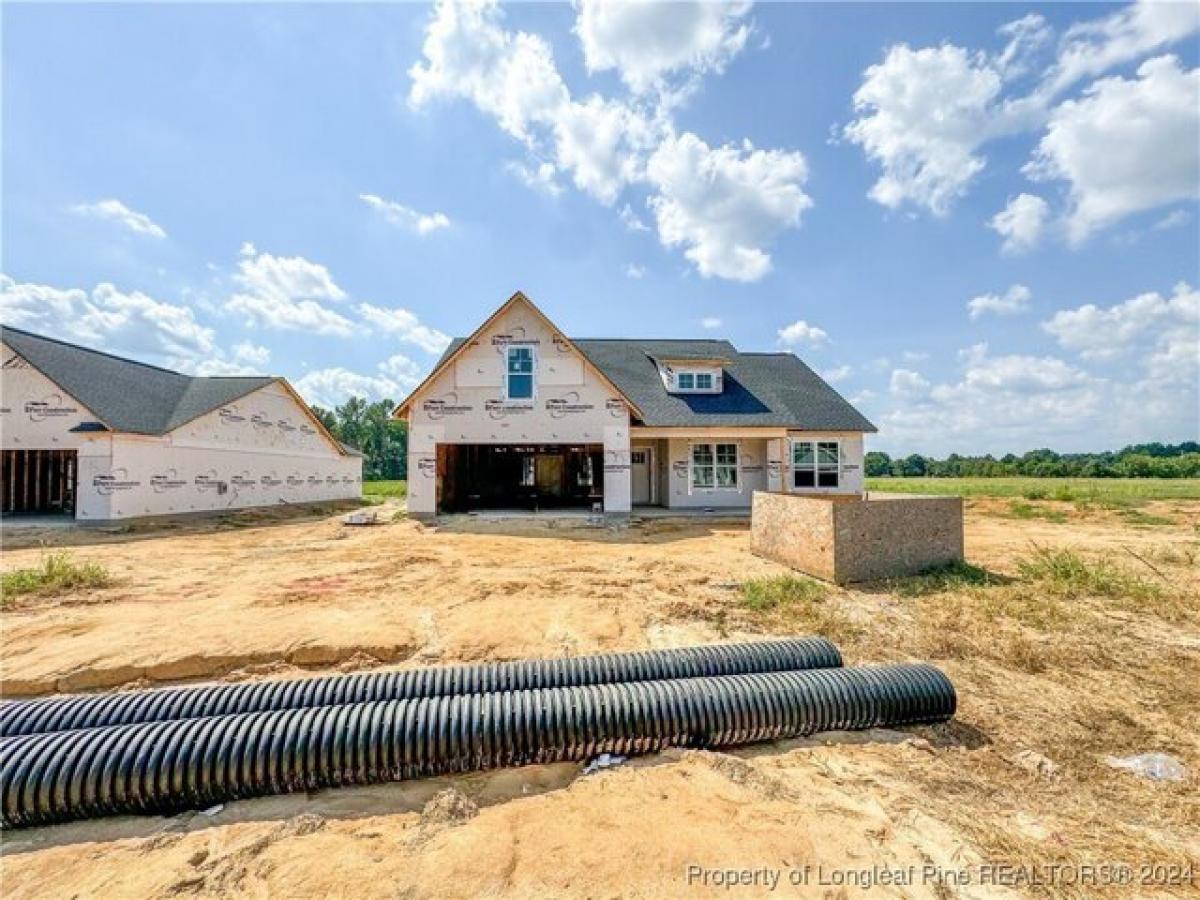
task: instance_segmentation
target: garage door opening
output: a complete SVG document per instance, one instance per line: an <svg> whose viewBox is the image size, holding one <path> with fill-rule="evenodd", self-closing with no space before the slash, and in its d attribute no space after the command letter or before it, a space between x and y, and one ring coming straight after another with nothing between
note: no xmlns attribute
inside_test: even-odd
<svg viewBox="0 0 1200 900"><path fill-rule="evenodd" d="M465 512L484 509L515 509L532 510L570 508L591 508L603 500L603 445L453 445L439 444L437 450L438 512Z"/></svg>
<svg viewBox="0 0 1200 900"><path fill-rule="evenodd" d="M5 516L25 514L54 514L73 515L75 510L77 455L75 450L3 450L0 471L0 510Z"/></svg>

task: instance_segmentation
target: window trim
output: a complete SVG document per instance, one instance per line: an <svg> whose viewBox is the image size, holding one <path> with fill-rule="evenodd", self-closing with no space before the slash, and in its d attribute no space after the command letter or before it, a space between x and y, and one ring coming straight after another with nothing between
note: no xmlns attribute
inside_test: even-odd
<svg viewBox="0 0 1200 900"><path fill-rule="evenodd" d="M739 440L714 440L712 441L690 441L688 449L688 475L689 495L696 491L705 491L742 492L742 484L740 474L741 452ZM695 461L695 451L696 447L708 447L712 460L711 464L697 465ZM712 483L708 485L698 485L695 481L697 468L712 469ZM733 447L734 455L732 464L718 462L718 447ZM718 469L732 469L733 475L733 485L723 485L719 483Z"/></svg>
<svg viewBox="0 0 1200 900"><path fill-rule="evenodd" d="M818 491L839 490L843 487L842 454L842 442L840 438L829 439L807 438L805 439L791 439L790 466L790 491ZM803 467L798 467L796 460L796 449L803 445L811 445L812 463ZM832 467L828 464L822 464L820 460L820 445L834 445L836 456L836 462ZM813 485L797 485L795 476L802 471L811 471L813 476ZM833 485L820 485L822 471L828 474L831 470L834 474L836 481Z"/></svg>
<svg viewBox="0 0 1200 900"><path fill-rule="evenodd" d="M504 399L506 403L523 404L532 404L536 401L537 391L537 368L538 358L536 345L524 343L512 343L505 345L504 356L503 385ZM512 351L520 349L529 350L531 360L530 386L530 395L526 397L512 397L510 390L510 375L515 374L525 374L509 372L510 356Z"/></svg>

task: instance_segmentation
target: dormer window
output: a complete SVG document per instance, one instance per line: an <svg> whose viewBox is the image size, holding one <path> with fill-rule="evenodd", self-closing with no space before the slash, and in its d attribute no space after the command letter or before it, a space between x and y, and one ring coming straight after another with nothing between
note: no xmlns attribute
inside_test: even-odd
<svg viewBox="0 0 1200 900"><path fill-rule="evenodd" d="M666 374L666 378L668 390L677 393L715 393L720 391L719 371L712 368L675 368Z"/></svg>
<svg viewBox="0 0 1200 900"><path fill-rule="evenodd" d="M711 372L679 372L676 377L676 384L677 390L682 392L693 391L711 391L713 387L713 376Z"/></svg>

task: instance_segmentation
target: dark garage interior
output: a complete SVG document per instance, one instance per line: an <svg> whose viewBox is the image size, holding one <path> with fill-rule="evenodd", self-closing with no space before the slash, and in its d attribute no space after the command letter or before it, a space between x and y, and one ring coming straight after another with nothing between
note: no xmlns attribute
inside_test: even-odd
<svg viewBox="0 0 1200 900"><path fill-rule="evenodd" d="M601 445L532 444L518 445L463 445L439 444L437 450L438 512L466 512L485 509L513 509L528 510L574 508L590 508L603 499L603 449Z"/></svg>

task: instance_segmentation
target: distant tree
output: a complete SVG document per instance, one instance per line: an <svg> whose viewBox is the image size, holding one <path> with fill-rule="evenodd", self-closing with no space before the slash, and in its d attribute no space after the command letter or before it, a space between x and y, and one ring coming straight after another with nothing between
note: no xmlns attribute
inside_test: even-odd
<svg viewBox="0 0 1200 900"><path fill-rule="evenodd" d="M313 404L310 408L314 415L329 432L334 433L338 430L337 418L334 412Z"/></svg>
<svg viewBox="0 0 1200 900"><path fill-rule="evenodd" d="M364 398L352 397L331 411L317 406L312 407L314 414L335 438L363 454L363 477L370 480L407 478L407 424L390 418L395 403L389 399L369 404Z"/></svg>
<svg viewBox="0 0 1200 900"><path fill-rule="evenodd" d="M864 466L865 474L870 477L888 476L891 472L892 460L888 454L880 451L870 451L865 454L864 461Z"/></svg>
<svg viewBox="0 0 1200 900"><path fill-rule="evenodd" d="M867 454L864 464L868 476L889 475L904 477L989 477L1012 476L1039 477L1127 477L1200 478L1200 443L1190 441L1174 445L1163 444L1158 442L1129 446L1117 452L1081 453L1061 454L1048 448L1032 450L1020 456L1010 453L997 460L991 455L972 457L952 453L942 460L914 454L901 459L892 459L886 454L873 451Z"/></svg>

